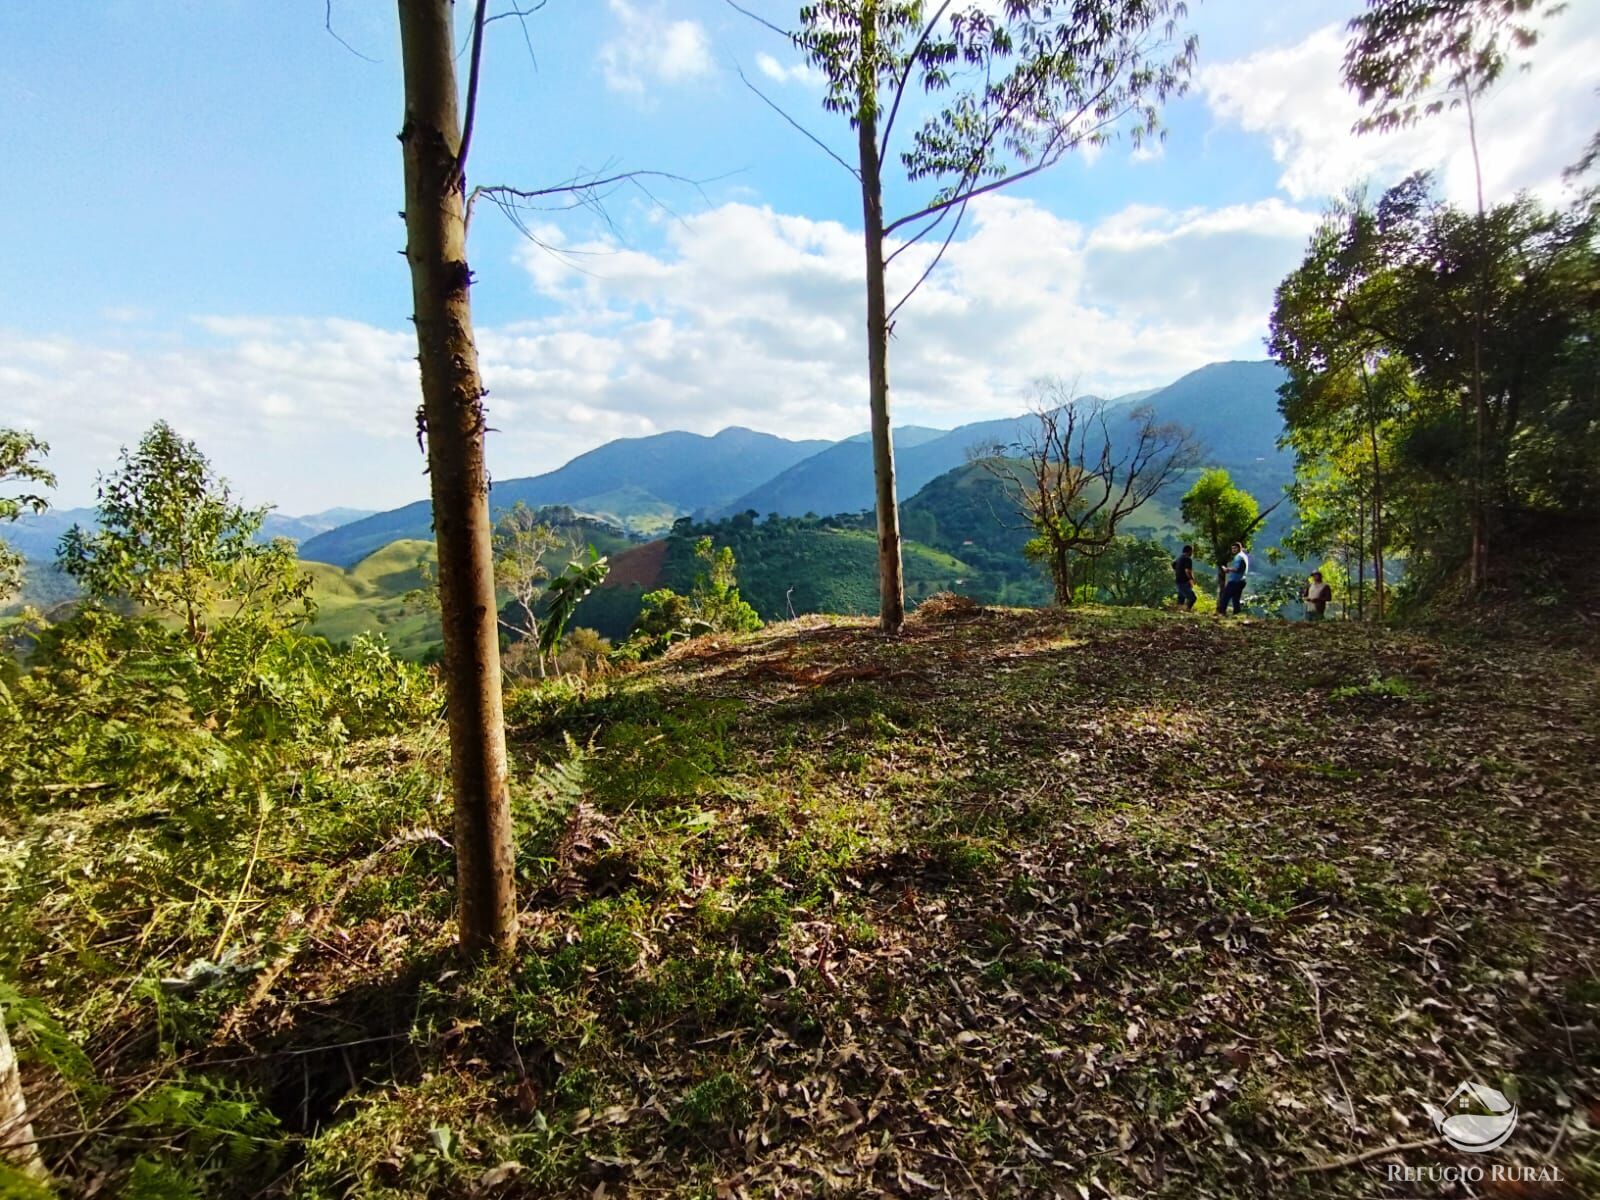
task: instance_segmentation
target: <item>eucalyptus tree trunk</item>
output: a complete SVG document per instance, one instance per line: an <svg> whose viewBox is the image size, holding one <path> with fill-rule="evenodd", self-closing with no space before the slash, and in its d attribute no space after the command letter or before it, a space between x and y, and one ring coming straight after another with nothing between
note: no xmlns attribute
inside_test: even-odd
<svg viewBox="0 0 1600 1200"><path fill-rule="evenodd" d="M0 1158L31 1178L43 1180L47 1175L35 1141L28 1108L22 1087L18 1063L8 1034L3 1015L0 1015Z"/></svg>
<svg viewBox="0 0 1600 1200"><path fill-rule="evenodd" d="M460 943L471 956L508 953L516 940L516 906L487 476L484 446L485 420L469 299L471 277L465 251L464 182L457 168L461 139L452 34L452 0L399 0L406 115L401 133L405 178L407 258L411 273L433 512L437 549L453 795Z"/></svg>
<svg viewBox="0 0 1600 1200"><path fill-rule="evenodd" d="M1482 591L1487 585L1489 566L1489 533L1485 473L1487 409L1483 388L1482 350L1487 288L1486 272L1487 268L1484 240L1486 213L1472 86L1469 81L1463 88L1476 189L1476 214L1475 235L1478 269L1473 318L1471 380L1474 444L1471 507L1470 581L1474 591Z"/></svg>
<svg viewBox="0 0 1600 1200"><path fill-rule="evenodd" d="M887 316L881 172L878 156L876 76L872 65L876 54L876 3L870 0L862 6L861 28L863 65L858 95L859 161L863 208L867 293L867 327L870 421L875 487L880 587L880 629L893 633L901 629L905 614L901 540L889 399L888 362L889 321Z"/></svg>

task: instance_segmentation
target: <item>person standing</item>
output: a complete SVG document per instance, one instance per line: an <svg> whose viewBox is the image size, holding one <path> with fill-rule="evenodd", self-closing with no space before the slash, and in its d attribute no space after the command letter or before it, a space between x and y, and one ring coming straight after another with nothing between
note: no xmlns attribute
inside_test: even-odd
<svg viewBox="0 0 1600 1200"><path fill-rule="evenodd" d="M1193 545L1185 544L1182 548L1180 554L1172 563L1175 576L1179 607L1182 611L1193 611L1197 601L1193 568Z"/></svg>
<svg viewBox="0 0 1600 1200"><path fill-rule="evenodd" d="M1332 597L1332 587L1325 582L1321 571L1317 570L1312 572L1301 598L1305 605L1305 616L1308 621L1319 621L1324 619L1327 606Z"/></svg>
<svg viewBox="0 0 1600 1200"><path fill-rule="evenodd" d="M1226 578L1218 610L1219 615L1228 615L1228 603L1232 602L1234 614L1242 613L1242 597L1249 569L1249 560L1242 543L1236 541L1231 545L1232 557L1226 569Z"/></svg>

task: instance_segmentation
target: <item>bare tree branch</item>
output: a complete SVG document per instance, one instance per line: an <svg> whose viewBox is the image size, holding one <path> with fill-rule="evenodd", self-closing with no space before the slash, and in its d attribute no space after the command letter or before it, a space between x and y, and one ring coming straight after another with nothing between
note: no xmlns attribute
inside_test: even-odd
<svg viewBox="0 0 1600 1200"><path fill-rule="evenodd" d="M549 0L540 0L525 8L514 7L489 16L485 22L486 26L507 17L515 17L518 21L529 56L535 72L539 70L538 62L533 43L527 24L526 17L540 11Z"/></svg>
<svg viewBox="0 0 1600 1200"><path fill-rule="evenodd" d="M896 219L885 227L886 234L971 199L1020 182L1053 166L1070 151L1090 139L1101 130L1118 123L1134 106L1133 102L1103 117L1087 129L1074 131L1073 125L1093 108L1109 91L1119 73L1112 73L1100 90L1085 100L1069 118L1059 123L1056 133L1040 152L1039 158L1032 166L981 185L977 183L989 147L1010 119L1015 105L1009 107L994 118L985 136L974 149L970 164L950 195L920 210Z"/></svg>
<svg viewBox="0 0 1600 1200"><path fill-rule="evenodd" d="M470 223L473 207L479 197L487 197L505 210L508 204L523 211L564 211L580 207L588 208L600 215L605 215L596 205L618 186L629 182L637 186L654 201L655 197L639 181L646 178L655 178L687 184L701 190L702 182L667 172L655 170L635 170L604 176L575 176L561 183L542 188L524 189L503 185L481 185L472 189L466 205L466 219ZM571 197L571 203L548 208L530 203L544 198Z"/></svg>
<svg viewBox="0 0 1600 1200"><path fill-rule="evenodd" d="M926 24L906 61L905 68L897 84L894 98L881 137L878 153L880 171L886 159L893 127L908 82L914 70L919 56L936 26L954 0L944 0Z"/></svg>
<svg viewBox="0 0 1600 1200"><path fill-rule="evenodd" d="M793 127L814 143L840 165L859 182L861 177L858 167L853 166L792 117L751 83L741 68L736 68L740 79L745 86Z"/></svg>
<svg viewBox="0 0 1600 1200"><path fill-rule="evenodd" d="M917 280L905 294L888 310L887 319L891 321L902 306L907 303L932 273L944 256L961 224L968 206L964 201L956 212L955 220L952 225L939 249Z"/></svg>
<svg viewBox="0 0 1600 1200"><path fill-rule="evenodd" d="M331 21L332 0L325 0L325 31L350 53L356 57L366 62L375 64L381 61L359 51L333 29Z"/></svg>
<svg viewBox="0 0 1600 1200"><path fill-rule="evenodd" d="M746 17L783 37L787 40L792 38L792 32L783 29L732 0L724 0L729 6Z"/></svg>
<svg viewBox="0 0 1600 1200"><path fill-rule="evenodd" d="M466 166L474 125L480 76L481 56L488 0L477 0L474 13L469 74L462 134L451 178L451 187L464 187Z"/></svg>
<svg viewBox="0 0 1600 1200"><path fill-rule="evenodd" d="M1036 428L1021 448L1025 479L990 459L985 466L1006 488L1026 522L1037 534L1038 551L1029 553L1047 564L1058 604L1070 604L1077 583L1074 562L1096 559L1110 548L1126 520L1192 465L1197 457L1197 443L1187 429L1159 421L1153 409L1139 406L1127 415L1137 425L1130 442L1119 448L1109 423L1104 401L1075 398L1060 382L1043 381L1035 406Z"/></svg>

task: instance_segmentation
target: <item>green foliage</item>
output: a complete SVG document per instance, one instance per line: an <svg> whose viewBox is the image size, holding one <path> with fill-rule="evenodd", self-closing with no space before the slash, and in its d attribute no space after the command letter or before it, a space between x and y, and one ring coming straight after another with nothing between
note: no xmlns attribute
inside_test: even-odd
<svg viewBox="0 0 1600 1200"><path fill-rule="evenodd" d="M15 481L50 487L55 485L54 475L42 466L42 460L49 450L49 445L30 432L0 427L0 485ZM14 521L24 512L40 513L46 509L47 502L43 496L30 490L16 495L0 495L0 524ZM23 563L22 557L0 540L0 602L4 600L20 587Z"/></svg>
<svg viewBox="0 0 1600 1200"><path fill-rule="evenodd" d="M1272 323L1271 351L1290 373L1281 398L1289 440L1297 455L1297 491L1305 523L1290 546L1305 555L1337 554L1348 566L1402 557L1410 589L1424 595L1437 591L1468 554L1474 509L1481 506L1490 541L1564 520L1591 521L1600 513L1600 351L1593 296L1600 269L1592 214L1551 212L1525 198L1472 215L1438 202L1425 175L1386 191L1374 206L1358 192L1332 208L1298 268L1279 287Z"/></svg>
<svg viewBox="0 0 1600 1200"><path fill-rule="evenodd" d="M544 559L563 542L562 535L556 528L541 521L538 516L526 503L519 501L495 523L493 538L494 567L497 587L509 594L518 614L518 619L510 624L502 617L501 622L521 638L530 640L542 650L536 607L550 573Z"/></svg>
<svg viewBox="0 0 1600 1200"><path fill-rule="evenodd" d="M179 620L195 653L204 655L213 622L222 617L246 617L276 626L311 617L310 578L300 570L292 542L280 538L265 546L254 541L268 510L249 510L233 503L227 484L216 477L203 454L164 422L157 422L133 451L122 450L119 469L99 481L97 509L101 528L91 531L75 526L63 537L59 553L63 568L80 583L90 598L105 602L129 601L150 613Z"/></svg>
<svg viewBox="0 0 1600 1200"><path fill-rule="evenodd" d="M1254 531L1259 525L1260 509L1254 497L1235 486L1228 471L1218 468L1204 471L1181 500L1180 510L1191 531L1184 536L1196 546L1200 556L1209 556L1209 561L1220 569L1231 559L1230 545L1237 540L1249 548Z"/></svg>
<svg viewBox="0 0 1600 1200"><path fill-rule="evenodd" d="M702 536L694 543L694 557L699 569L687 597L664 587L643 595L641 611L629 639L628 658L650 658L665 652L674 642L713 633L748 633L760 628L763 622L755 610L739 596L736 561L731 546L715 547L709 536Z"/></svg>
<svg viewBox="0 0 1600 1200"><path fill-rule="evenodd" d="M392 657L379 639L360 637L345 652L295 630L271 629L251 620L225 620L212 626L208 657L196 660L184 636L151 619L123 616L90 604L68 621L43 631L23 673L9 688L0 686L0 782L18 802L114 786L157 795L238 780L255 769L254 762L312 750L334 754L352 738L388 733L434 717L439 703L434 684L421 670Z"/></svg>
<svg viewBox="0 0 1600 1200"><path fill-rule="evenodd" d="M715 548L710 537L701 537L696 544L695 555L703 569L697 576L690 597L691 606L696 615L715 631L736 633L751 632L761 627L762 621L754 609L740 597L734 553L731 547Z"/></svg>
<svg viewBox="0 0 1600 1200"><path fill-rule="evenodd" d="M1158 607L1171 597L1174 590L1171 552L1161 544L1129 535L1118 535L1093 562L1089 579L1096 599L1109 604Z"/></svg>
<svg viewBox="0 0 1600 1200"><path fill-rule="evenodd" d="M1357 130L1387 132L1464 103L1464 96L1480 94L1502 76L1511 53L1531 49L1539 36L1530 19L1553 14L1565 6L1562 0L1391 0L1369 0L1366 10L1350 22L1351 37L1344 62L1344 79L1371 113L1357 124Z"/></svg>
<svg viewBox="0 0 1600 1200"><path fill-rule="evenodd" d="M587 559L577 558L570 561L548 586L548 606L544 628L539 640L540 650L547 655L558 655L567 626L583 600L605 580L610 568L608 559L599 555L592 544L588 549Z"/></svg>
<svg viewBox="0 0 1600 1200"><path fill-rule="evenodd" d="M1156 133L1158 103L1183 89L1195 56L1195 40L1177 33L1183 6L1164 0L1128 6L1107 0L1064 6L1033 0L1012 0L998 13L974 6L942 21L947 5L930 14L920 0L816 0L801 7L794 43L824 75L824 108L847 116L852 126L882 117L883 159L902 95L943 91L963 82L944 108L930 114L900 157L908 180L935 182L938 202L951 202L1024 168L1036 171L1081 145L1104 145L1125 120L1136 140Z"/></svg>
<svg viewBox="0 0 1600 1200"><path fill-rule="evenodd" d="M666 542L659 575L643 584L600 588L587 599L575 619L609 636L625 638L642 607L645 592L664 587L686 598L706 566L695 555L695 546L703 536L733 551L737 564L740 595L765 622L805 613L866 614L878 611L874 518L865 512L819 517L769 517L758 522L750 512L726 520L702 523L680 518ZM971 566L950 554L912 541L902 545L908 601L915 603L939 591L963 590L974 575ZM1017 590L1017 600L1024 603L1037 588ZM1032 569L1022 562L1020 574L1031 577Z"/></svg>
<svg viewBox="0 0 1600 1200"><path fill-rule="evenodd" d="M160 1159L142 1157L136 1161L129 1189L133 1195L165 1196L182 1195L185 1185L201 1196L250 1174L273 1172L285 1147L278 1133L279 1119L249 1094L207 1075L189 1077L178 1076L131 1103L126 1114L128 1131L142 1141L164 1143L167 1149Z"/></svg>

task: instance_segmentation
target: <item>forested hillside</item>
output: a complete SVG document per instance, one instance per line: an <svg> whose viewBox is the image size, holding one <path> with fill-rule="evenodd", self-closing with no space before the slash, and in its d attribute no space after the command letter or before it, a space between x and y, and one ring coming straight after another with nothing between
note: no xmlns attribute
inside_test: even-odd
<svg viewBox="0 0 1600 1200"><path fill-rule="evenodd" d="M1284 379L1282 368L1271 362L1212 363L1166 387L1113 400L1112 405L1150 404L1164 421L1177 422L1193 429L1205 452L1205 463L1227 467L1250 488L1274 497L1290 479L1291 461L1276 445L1283 429L1277 406L1277 389ZM793 516L871 508L873 502L870 448L858 441L838 444L807 459L727 505L725 515L747 510ZM996 445L1009 448L1027 439L1034 426L1033 418L1025 413L1016 417L970 423L935 438L920 437L897 448L896 470L903 496L910 497L938 476L964 465L974 449Z"/></svg>
<svg viewBox="0 0 1600 1200"><path fill-rule="evenodd" d="M698 538L709 537L716 546L733 549L741 594L764 620L780 620L797 613L868 614L877 606L871 575L877 542L869 521L856 514L824 519L788 518L756 522L745 516L718 522L679 521L663 543L631 550L615 562L611 579L581 604L572 620L617 640L626 635L638 614L645 593L662 586L687 594L699 569L693 550ZM910 542L904 547L908 591L915 601L938 592L966 589L974 581L972 568L952 554Z"/></svg>

